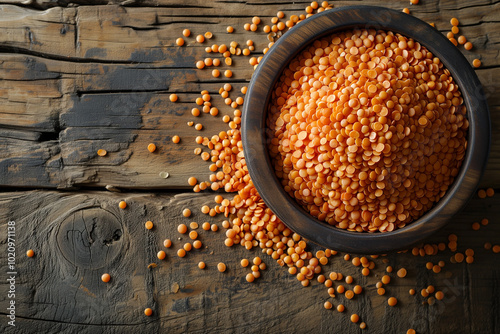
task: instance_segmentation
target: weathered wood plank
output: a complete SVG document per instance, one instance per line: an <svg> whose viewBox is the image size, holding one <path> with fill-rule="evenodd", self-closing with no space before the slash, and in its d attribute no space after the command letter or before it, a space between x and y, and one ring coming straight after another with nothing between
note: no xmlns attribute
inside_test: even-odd
<svg viewBox="0 0 500 334"><path fill-rule="evenodd" d="M228 249L223 243L225 234L218 217L212 218L204 215L197 209L203 204L213 205L211 194L126 194L95 192L57 192L35 191L0 193L0 229L5 236L9 221L16 221L16 333L30 333L34 330L50 332L58 331L91 333L97 330L113 333L131 333L138 330L157 331L161 329L170 333L192 332L251 333L274 332L328 332L359 333L359 327L349 322L350 313L358 313L370 333L392 332L403 333L409 328L415 328L420 333L496 333L499 329L494 312L499 307L500 291L496 288L500 283L500 256L482 248L485 242L499 244L500 226L492 219L500 215L497 196L483 200L474 199L462 213L428 242L447 242L447 235L454 232L458 237L458 251L463 252L469 247L475 250L474 264L453 264L448 261L452 254L448 249L435 256L415 257L411 253L395 254L375 259L376 267L367 278L340 254L333 256L322 272L326 275L333 271L353 276L355 284L362 285L365 292L348 301L340 293L334 298L329 298L325 287L315 281L307 289L268 256L258 250L248 251L239 245ZM177 257L176 252L190 238L177 232L177 224L193 222L214 222L221 229L217 232L196 229L204 246L199 250L193 250L184 258ZM250 269L241 267L239 259L260 256L268 267L253 285L243 279ZM418 292L431 284L445 293L445 299L433 305L421 305L425 299ZM386 295L380 297L374 284L386 273L386 265L393 265L392 280L386 287ZM441 273L433 274L424 267L427 261L435 263L442 260L446 263ZM346 313L323 309L322 303L329 299L335 306L341 303L346 306ZM490 224L477 231L471 231L471 222L490 217ZM0 305L8 303L6 280L0 282ZM0 257L3 263L7 262L6 239L2 237ZM390 295L399 299L397 308L388 307L386 300ZM403 280L394 274L401 267L407 268L409 274ZM181 212L185 207L193 209L193 217L183 218ZM145 307L153 307L154 315L149 319L142 314ZM100 277L106 271L113 277L108 284L101 282ZM216 268L218 262L224 262L229 270L220 274ZM159 261L155 255L160 250L166 250L167 260ZM116 203L123 199L128 202L127 210L119 210ZM164 248L162 244L165 237L174 241L171 249ZM151 230L145 230L145 220L153 220L155 227ZM36 256L28 259L24 254L27 249L34 249ZM199 260L208 264L204 271L197 268ZM417 296L408 295L409 288L417 289ZM147 269L149 263L157 263L157 268ZM335 282L335 286L342 284L351 289L351 284ZM311 251L319 250L317 246L309 245Z"/></svg>
<svg viewBox="0 0 500 334"><path fill-rule="evenodd" d="M258 15L264 20L262 24L270 24L270 18L285 5L287 14L305 14L304 8L309 2L280 4L275 2L266 5L243 2L234 2L229 5L224 2L212 2L203 6L178 5L176 1L169 1L159 6L151 7L97 6L87 6L75 8L54 8L44 11L32 11L13 6L3 5L4 10L8 16L0 21L4 37L2 45L6 47L17 48L19 52L41 53L49 56L121 62L154 62L169 61L171 51L167 47L175 46L175 39L181 36L182 29L189 26L193 33L192 37L187 38L187 46L198 45L193 37L210 29L215 35L214 41L228 43L235 38L244 37L243 43L249 37L256 38L266 44L264 34L256 32L247 32L243 30L243 24L249 22L251 17ZM426 21L434 22L441 31L449 31L450 27L449 21L452 16L460 17L465 33L469 30L467 26L479 26L482 36L466 36L479 47L485 35L490 32L491 24L500 23L498 15L499 3L489 4L482 3L461 9L452 9L447 7L445 11L439 10L438 2L425 2L430 5L413 6L416 16ZM372 0L362 4L383 5L396 9L402 9L402 5L397 3L388 3ZM360 4L359 0L334 3L338 6ZM227 25L235 26L235 34L227 34L225 30ZM498 65L497 61L490 65ZM190 48L180 48L185 51Z"/></svg>

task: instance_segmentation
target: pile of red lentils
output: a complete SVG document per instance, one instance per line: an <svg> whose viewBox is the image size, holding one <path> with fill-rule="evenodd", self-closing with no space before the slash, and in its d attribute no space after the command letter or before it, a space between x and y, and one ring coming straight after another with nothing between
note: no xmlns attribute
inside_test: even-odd
<svg viewBox="0 0 500 334"><path fill-rule="evenodd" d="M466 147L467 122L460 92L449 73L438 59L417 42L392 32L356 30L316 41L289 65L275 89L268 124L276 132L270 148L278 175L282 178L285 189L305 206L311 214L340 228L356 231L390 231L404 226L418 217L441 198L457 173ZM234 108L233 117L226 115L221 119L229 128L210 137L198 136L195 142L209 149L196 148L193 153L210 163L208 168L212 172L209 181L200 181L191 176L187 181L196 193L208 189L235 194L229 199L217 193L214 207L203 206L200 211L210 216L224 215L225 245L229 247L239 244L249 250L258 247L284 267L305 287L314 279L325 286L329 298L341 293L348 301L365 291L352 277L338 272L324 272L323 268L337 252L329 249L310 252L307 243L289 229L266 205L257 192L248 173L242 146L240 126L242 113L241 108L247 87L241 88L241 95L233 100L230 95L234 88L228 83L220 87L219 94L225 104ZM262 50L264 54L273 46L274 40L309 16L334 7L326 1L320 3L314 1L305 8L305 14L292 15L287 19L281 11L266 25L256 16L242 28L254 32L261 30L268 35L270 43ZM474 250L458 251L458 237L451 233L447 243L427 244L411 249L413 256L430 256L446 250L453 252L450 263L474 262ZM214 44L205 48L207 54L223 55L226 66L232 66L234 56L248 56L250 66L256 67L262 58L251 56L256 48L252 40L245 43ZM188 226L182 223L177 230L180 235L188 235L190 240L177 250L177 256L184 257L189 251L203 247L198 237L198 224L193 222ZM215 116L219 114L208 91L203 90L190 113L197 118L203 113ZM369 276L376 266L375 261L380 256L354 257L346 253L343 259L360 268L361 276ZM267 267L259 256L251 261L242 258L240 266L251 268L245 279L252 283ZM431 305L445 297L445 293L430 285L420 290L425 303ZM213 66L212 77L221 77L220 58L207 58L196 62L196 69L203 70ZM376 285L378 295L385 295L394 267L386 265L385 272ZM426 268L438 274L445 265L444 261L426 263ZM190 29L184 29L175 44L181 48L191 35ZM214 37L210 31L195 37L196 43L204 43ZM358 314L351 314L350 320L362 329L367 327ZM462 44L467 51L474 47L461 35L455 45ZM218 225L205 222L201 226L204 231L218 231ZM453 17L450 41L458 32L458 20ZM500 246L486 243L483 248L499 254ZM478 192L480 198L494 196L493 188ZM398 278L405 278L408 270L402 267L395 270ZM488 219L471 225L475 231L488 224ZM388 296L387 305L396 306L398 302L394 296ZM202 123L188 122L189 126L201 131ZM325 310L334 308L331 299L324 301ZM166 258L166 251L160 250L157 256L160 261ZM217 271L226 272L226 264L218 263ZM335 309L343 313L347 308L339 302ZM167 249L174 245L169 238L162 245ZM104 272L102 282L110 282L111 276ZM146 148L151 152L156 151L156 144L152 143ZM150 307L144 310L146 317L154 314ZM191 217L191 209L181 212L184 217ZM151 230L154 222L147 221L144 228ZM232 77L232 70L222 72L226 78ZM178 135L171 137L175 144L181 143ZM175 103L179 97L173 93L169 100ZM121 200L119 207L125 210L128 204ZM200 262L197 267L204 270L207 264ZM236 29L230 26L226 30L230 35ZM104 156L108 153L101 149L96 154ZM30 249L26 256L32 257L36 254ZM416 295L416 289L409 289L409 295ZM389 260L382 255L382 263L387 264ZM415 329L408 329L407 334L415 333ZM411 0L412 5L418 4L418 0ZM479 59L473 65L480 66Z"/></svg>
<svg viewBox="0 0 500 334"><path fill-rule="evenodd" d="M317 41L292 61L279 80L273 93L269 109L268 126L274 134L269 150L278 176L287 192L301 203L310 214L337 227L352 231L385 232L400 228L418 218L442 198L458 173L465 154L468 124L465 107L458 87L439 59L416 41L391 32L358 30L334 35Z"/></svg>

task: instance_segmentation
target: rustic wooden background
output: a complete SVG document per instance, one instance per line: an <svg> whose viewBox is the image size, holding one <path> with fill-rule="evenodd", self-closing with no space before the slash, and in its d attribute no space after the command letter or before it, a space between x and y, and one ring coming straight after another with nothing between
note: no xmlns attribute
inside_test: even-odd
<svg viewBox="0 0 500 334"><path fill-rule="evenodd" d="M166 0L114 1L0 0L0 188L0 224L2 269L0 284L0 327L15 333L55 332L110 333L160 332L283 333L404 333L411 327L419 333L500 333L500 255L483 248L484 243L500 244L500 196L485 199L473 198L467 208L428 243L446 242L450 232L458 235L458 250L475 249L475 263L451 264L449 249L436 256L416 257L406 252L376 259L377 268L366 278L340 254L332 257L324 272L334 271L353 276L357 284L364 286L364 293L349 301L340 296L330 299L324 286L315 282L305 289L283 268L258 250L248 251L239 246L228 249L223 245L224 235L220 217L211 218L198 211L201 204L213 205L213 193L192 193L186 179L194 174L200 180L208 180L208 165L193 153L196 135L212 135L227 128L220 118L233 112L216 94L223 83L232 82L232 97L240 96L239 89L248 83L253 71L246 56L233 57L233 78L213 78L208 70L196 70L195 61L206 58L205 45L254 40L257 49L251 56L260 56L268 41L263 31L247 32L242 27L257 14L267 25L279 9L288 16L305 13L306 1L170 1ZM460 30L475 47L470 51L462 50L468 59L480 58L483 66L476 71L484 86L492 117L492 142L490 159L480 187L500 188L500 1L479 0L423 0L411 7L408 1L368 1L332 1L335 7L356 4L384 5L398 10L409 7L413 16L435 23L438 30L448 33L452 16L460 19ZM17 268L16 329L7 326L6 239L8 220L16 221ZM178 259L175 252L188 238L177 233L176 225L193 221L215 223L221 229L217 232L198 230L204 247ZM215 117L204 114L197 120L189 113L202 89L208 89L221 113ZM404 266L410 272L405 279L393 278L385 296L377 296L375 285L390 264L396 269ZM250 270L239 265L240 259L261 256L267 266L261 278L250 284L243 279ZM433 305L422 304L424 297L408 295L410 287L418 291L430 284L445 292L445 299ZM174 241L165 261L157 261L156 254L166 237ZM442 273L434 274L425 268L426 262L447 261ZM344 314L322 308L325 299L346 306ZM184 27L193 31L184 47L174 46ZM211 30L215 38L201 45L194 42L194 36ZM348 320L351 313L358 313L367 326L364 331ZM487 217L491 223L474 232L470 224ZM202 133L185 124L191 120L204 125ZM400 302L393 308L386 305L388 296L396 296ZM217 262L225 262L229 269L224 274L216 271ZM99 277L106 271L112 275L111 282L104 284ZM118 210L117 203L124 198L130 205L126 210ZM145 147L154 141L159 149L152 155ZM188 219L180 214L187 206L195 213ZM176 91L180 102L170 103L169 94ZM146 219L155 222L154 230L144 229ZM153 317L145 317L143 311L147 307L154 309ZM37 253L33 259L23 255L30 248ZM96 155L101 147L109 152L105 158ZM171 136L180 135L181 144L172 144ZM204 271L197 268L199 260L208 263ZM235 28L234 34L226 34L228 24ZM169 172L170 178L159 178L159 172ZM108 192L106 185L122 192ZM158 267L147 269L155 261Z"/></svg>

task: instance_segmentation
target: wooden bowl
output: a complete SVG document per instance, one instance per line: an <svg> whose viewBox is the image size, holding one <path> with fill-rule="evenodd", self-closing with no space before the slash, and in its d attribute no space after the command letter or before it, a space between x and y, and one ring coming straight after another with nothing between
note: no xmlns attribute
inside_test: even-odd
<svg viewBox="0 0 500 334"><path fill-rule="evenodd" d="M261 197L273 212L291 229L303 237L324 247L340 251L369 254L383 253L393 250L403 249L421 241L446 224L454 214L461 210L474 193L487 161L490 143L490 124L488 107L480 82L471 66L459 50L445 36L428 24L412 16L386 8L369 6L348 6L319 13L303 21L281 37L263 58L252 78L245 101L242 125L243 144L247 166L252 180ZM287 64L301 51L313 41L327 35L354 28L390 30L414 39L423 45L442 61L460 87L467 110L467 115L469 122L468 145L463 163L459 173L443 198L430 210L417 220L400 229L384 233L352 232L340 229L318 220L305 211L296 201L287 194L276 176L267 152L267 142L265 122L267 115L267 107L273 87Z"/></svg>

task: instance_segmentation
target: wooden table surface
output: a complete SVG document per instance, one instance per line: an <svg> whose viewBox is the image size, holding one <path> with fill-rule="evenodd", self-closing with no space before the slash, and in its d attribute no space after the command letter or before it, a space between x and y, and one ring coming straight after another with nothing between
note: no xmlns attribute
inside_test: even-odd
<svg viewBox="0 0 500 334"><path fill-rule="evenodd" d="M366 277L340 253L330 258L322 273L339 272L364 288L363 293L348 301L340 292L332 299L324 285L314 281L306 288L269 256L254 248L251 252L240 246L226 247L222 216L210 217L200 212L201 205L214 205L214 192L192 193L187 177L209 180L209 164L193 153L198 135L210 136L228 128L221 118L233 112L218 95L219 88L228 81L233 85L232 98L241 97L240 88L247 85L254 70L246 56L234 56L231 68L233 78L213 78L210 70L196 70L195 61L206 58L206 45L254 40L255 50L251 56L259 57L269 41L262 29L280 9L287 17L305 13L306 1L198 1L140 0L110 1L0 0L0 255L0 331L10 333L184 333L405 333L411 327L419 333L500 333L500 255L484 247L484 243L500 244L500 194L484 199L473 197L465 210L440 232L427 240L427 244L447 243L450 233L458 235L458 252L474 249L474 263L450 263L454 252L448 249L432 256L413 256L411 252L390 254L373 259L377 267ZM479 187L500 190L500 1L479 0L422 0L411 7L409 1L332 1L334 7L357 4L383 5L398 10L409 7L412 15L434 24L444 35L451 29L450 18L460 19L460 32L475 46L470 52L461 48L467 59L481 58L482 66L476 70L488 99L492 122L492 143L489 162ZM192 222L217 224L219 232L197 230L204 247L190 252L184 259L176 256L176 250L190 239L176 231L179 224ZM201 90L208 90L221 113L215 117L203 113L198 119L190 113ZM251 270L240 265L240 259L260 256L267 266L255 282L247 283L244 276ZM419 292L430 285L444 292L445 298L429 305ZM10 269L8 227L15 226L15 267ZM378 296L376 284L385 273L392 277L384 296ZM242 26L258 15L263 21L257 32L245 31ZM186 27L193 33L180 48L174 43ZM215 36L205 44L196 43L194 36L210 31ZM344 313L322 307L326 300L346 306ZM426 263L446 262L439 274L426 269ZM363 331L349 319L356 312L367 326ZM11 311L6 308L15 300L15 327L8 324ZM472 224L489 218L489 224L473 231ZM190 121L204 124L201 133L186 124ZM404 266L409 274L401 279L394 272ZM165 250L168 256L162 262L155 257L159 250ZM398 305L392 308L386 304L389 297L397 297ZM183 208L190 208L194 214L187 219L181 215ZM165 238L173 239L173 248L167 249L162 246ZM218 262L227 264L227 272L217 272ZM100 278L107 271L113 278L105 284ZM154 141L158 151L150 153L146 146ZM153 230L143 228L147 219L155 223ZM168 101L173 91L180 97L177 103ZM28 248L36 251L33 259L24 256ZM129 204L125 211L117 207L122 199ZM143 315L146 307L154 309L151 318ZM100 158L96 150L106 148L108 155ZM178 145L170 140L175 134L182 138ZM309 243L308 249L314 253L321 248ZM203 260L208 266L202 271L196 265ZM228 25L235 27L234 34L225 33ZM15 284L6 281L14 270ZM169 178L159 177L160 172L169 172ZM418 292L414 297L407 292L412 288ZM350 289L354 285L335 281ZM395 271L386 273L388 264Z"/></svg>

